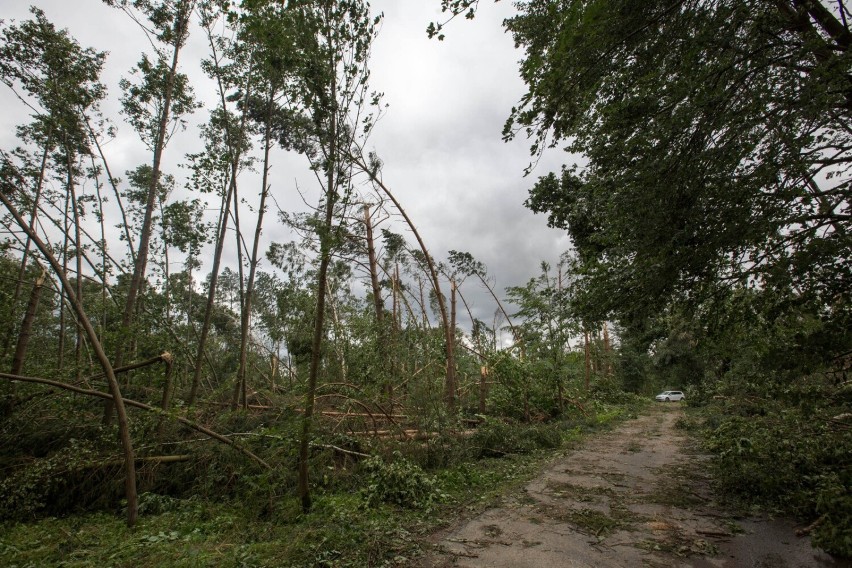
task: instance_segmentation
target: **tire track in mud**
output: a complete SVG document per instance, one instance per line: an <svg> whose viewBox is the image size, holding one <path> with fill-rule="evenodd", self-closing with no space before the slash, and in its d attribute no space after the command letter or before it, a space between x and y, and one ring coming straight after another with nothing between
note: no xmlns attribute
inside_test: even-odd
<svg viewBox="0 0 852 568"><path fill-rule="evenodd" d="M723 568L736 567L785 568L819 566L851 566L811 547L807 540L795 538L792 523L754 519L736 521L714 501L705 472L706 456L688 452L688 438L674 425L683 412L677 404L659 404L649 413L621 424L617 429L591 437L582 447L548 464L540 474L517 492L503 498L501 504L434 536L434 551L416 561L416 566L436 568L454 567L475 568L573 567L577 568L664 567Z"/></svg>

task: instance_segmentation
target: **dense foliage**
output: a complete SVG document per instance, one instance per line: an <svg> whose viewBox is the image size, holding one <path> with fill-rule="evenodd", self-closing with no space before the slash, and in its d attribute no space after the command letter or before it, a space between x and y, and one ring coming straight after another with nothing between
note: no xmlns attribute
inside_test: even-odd
<svg viewBox="0 0 852 568"><path fill-rule="evenodd" d="M187 564L377 565L413 547L404 522L434 528L427 515L467 505L529 465L519 459L572 442L583 433L635 412L638 397L662 388L682 389L703 414L707 448L714 453L720 493L794 514L809 522L816 546L850 556L850 352L850 134L849 33L845 17L812 0L755 4L741 0L646 2L634 0L526 0L505 24L525 54L520 70L529 90L511 114L504 135L529 134L534 157L556 145L579 155L578 162L537 180L527 205L570 233L576 248L506 293L506 308L481 262L461 251L436 260L381 175L382 162L367 143L382 111L381 96L369 88L369 54L380 20L363 1L107 0L142 26L152 48L120 83L123 117L151 158L120 176L110 168L113 128L100 113L104 54L81 46L37 9L26 23L0 23L0 79L32 109L31 123L19 126L18 147L1 150L0 182L4 232L0 261L0 365L4 366L0 431L0 517L5 522L0 559L60 563L77 544L44 551L26 535L27 526L73 528L79 548L91 551L87 521L109 526L116 549L93 555L92 563L166 561L174 542L194 548ZM197 65L209 78L217 101L197 133L203 149L185 156L185 173L163 171L163 156L198 105L181 52L190 34L204 34L210 53ZM267 172L281 158L300 158L317 183L318 199L305 213L279 211L278 220L296 236L283 242L264 241L264 215L276 195ZM494 322L476 320L463 295L469 287L483 285L496 301ZM444 10L473 17L477 1L442 0ZM381 223L402 217L416 244ZM145 535L116 527L116 512L132 526L142 514ZM226 553L217 550L219 539L241 543Z"/></svg>
<svg viewBox="0 0 852 568"><path fill-rule="evenodd" d="M730 396L731 405L710 404L718 422L709 446L717 455L724 488L796 512L804 519L821 518L814 542L848 556L848 500L836 497L850 491L848 456L849 399L845 396L852 343L849 292L852 286L850 111L850 33L845 2L791 1L760 3L732 0L655 3L620 0L567 1L535 0L517 3L518 14L505 23L524 55L520 71L529 89L505 125L507 139L523 133L531 138L533 156L558 146L578 156L578 161L536 181L526 205L548 216L549 225L567 229L575 245L573 313L584 321L617 320L622 326L619 366L627 388L641 389L647 372L653 370L661 387L689 387L692 401ZM445 10L459 14L476 7L471 2L444 2ZM784 464L783 468L766 469L768 463Z"/></svg>

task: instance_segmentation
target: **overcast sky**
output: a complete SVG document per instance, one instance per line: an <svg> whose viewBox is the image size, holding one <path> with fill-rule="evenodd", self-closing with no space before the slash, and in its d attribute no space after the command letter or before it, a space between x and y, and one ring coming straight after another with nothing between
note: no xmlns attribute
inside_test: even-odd
<svg viewBox="0 0 852 568"><path fill-rule="evenodd" d="M433 257L442 261L449 250L467 251L486 265L498 290L523 283L538 274L540 261L554 262L570 245L564 232L546 228L546 217L533 214L522 205L535 178L557 168L567 155L555 152L544 159L529 178L522 175L530 159L526 139L507 144L500 139L503 122L526 88L518 76L517 63L521 56L500 24L512 13L511 2L483 3L475 20L456 19L447 29L444 42L426 38L425 29L430 21L442 20L439 0L384 0L371 2L374 11L386 15L371 56L371 86L384 94L389 107L371 137L370 145L384 162L383 177L419 229ZM140 29L121 12L107 7L99 0L0 0L0 19L27 19L29 5L39 6L58 27L67 28L82 46L110 52L102 78L108 89L108 97L101 109L117 124L119 135L106 149L112 168L118 174L150 160L150 154L118 114L119 78L127 75L143 51L151 52ZM306 172L304 158L277 154L273 166L273 193L282 209L303 209L302 200L295 190L296 182L314 203L318 194ZM195 32L181 57L181 70L191 77L196 94L206 104L193 119L194 124L205 121L215 102L214 86L201 72L197 63L206 55L204 37ZM3 85L0 95L0 143L5 151L15 147L14 126L28 122L28 112ZM198 136L192 125L185 133L175 136L166 150L165 171L181 178L184 154L198 149ZM472 281L462 289L480 320L491 321L496 305ZM292 239L271 212L264 230L265 241ZM401 222L393 220L384 226L400 233L406 232ZM245 186L242 195L255 196L258 189Z"/></svg>

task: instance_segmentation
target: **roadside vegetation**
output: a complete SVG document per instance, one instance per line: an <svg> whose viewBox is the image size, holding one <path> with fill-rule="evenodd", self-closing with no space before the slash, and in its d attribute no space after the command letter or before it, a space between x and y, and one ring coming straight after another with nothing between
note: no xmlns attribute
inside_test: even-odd
<svg viewBox="0 0 852 568"><path fill-rule="evenodd" d="M823 377L816 376L792 385L762 383L759 389L729 384L717 386L712 397L690 403L697 406L691 426L701 435L705 447L713 456L713 477L717 493L725 503L742 512L759 512L793 517L801 523L800 536L810 535L813 545L840 557L852 557L852 503L848 490L852 482L849 461L852 450L852 431L849 427L847 411L852 400L852 393L845 393Z"/></svg>
<svg viewBox="0 0 852 568"><path fill-rule="evenodd" d="M614 405L592 396L585 399L588 416L577 410L542 422L526 423L511 419L485 418L473 431L449 428L421 440L380 439L337 433L321 420L313 444L311 466L316 478L311 512L303 513L297 493L297 462L298 416L238 411L208 425L221 431L239 430L241 443L272 466L273 472L262 471L231 450L175 431L170 446L181 451L180 461L146 461L139 464L139 520L134 529L126 527L120 461L112 459L114 443L98 426L88 433L80 429L55 442L60 449L21 468L0 485L5 520L0 535L0 560L6 566L354 566L403 565L423 551L427 535L487 506L506 491L533 476L556 452L574 447L588 435L636 415L648 402L633 397ZM93 406L91 419L97 424L98 408ZM156 428L155 419L139 428ZM23 448L34 442L26 438L19 442ZM9 449L11 440L4 438L4 447Z"/></svg>
<svg viewBox="0 0 852 568"><path fill-rule="evenodd" d="M100 111L110 93L100 79L106 53L81 45L36 7L26 22L0 22L0 78L32 111L13 148L0 148L0 322L0 413L0 563L5 565L370 566L402 564L418 550L422 537L534 472L539 460L636 411L662 389L682 390L695 412L682 425L700 431L714 460L718 490L739 505L796 515L819 548L852 557L852 356L850 168L852 164L852 88L847 70L852 41L842 0L835 14L820 2L639 2L519 2L505 25L524 54L520 71L530 90L511 113L504 136L529 135L533 159L554 145L584 157L532 183L527 206L570 234L574 247L519 285L502 288L481 261L464 251L431 251L396 194L368 140L385 107L369 82L369 54L383 17L362 1L107 0L117 17L131 17L150 47L117 86L123 125ZM300 160L315 182L312 192L274 186L267 173L284 156ZM274 211L291 238L275 242L263 235L277 193L300 191L307 212ZM113 171L116 128L130 132L151 157L124 172ZM202 146L189 155L173 143L191 115L204 112L206 121L191 134ZM202 111L185 65L208 77L216 105ZM203 61L185 61L189 34L199 34L210 48ZM446 15L475 17L478 1L444 0ZM487 309L470 305L465 294L474 288L494 301ZM163 171L164 154L179 153L182 171Z"/></svg>

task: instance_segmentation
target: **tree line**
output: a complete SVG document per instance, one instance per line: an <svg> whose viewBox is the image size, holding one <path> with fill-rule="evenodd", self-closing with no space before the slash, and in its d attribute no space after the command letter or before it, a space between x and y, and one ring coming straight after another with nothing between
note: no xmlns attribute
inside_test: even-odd
<svg viewBox="0 0 852 568"><path fill-rule="evenodd" d="M176 437L175 423L232 447L261 469L276 469L267 455L219 432L212 425L231 413L288 409L298 423L297 489L304 511L311 510L309 465L316 450L316 414L372 420L374 432L394 426L401 415L420 432L452 426L469 413L504 412L529 422L539 412L556 412L572 402L583 408L571 386L611 367L609 338L575 339L581 324L559 306L569 286L548 272L509 293L521 312L510 315L484 265L465 252L452 251L436 260L383 174L381 158L368 149L367 140L382 111L382 95L369 88L369 56L380 20L363 1L309 2L190 0L113 0L105 3L137 24L151 45L120 83L119 101L125 125L115 124L100 111L109 94L100 79L107 53L84 47L34 6L29 20L3 24L0 72L4 83L30 111L31 122L18 126L18 147L2 150L3 256L3 311L10 324L3 335L4 418L9 432L38 427L38 418L54 420L79 403L90 421L93 401L66 397L68 392L102 401L99 427L118 430L129 525L137 521L139 464L152 456L138 448ZM265 243L262 234L277 193L298 188L274 188L268 172L282 152L301 156L321 193L306 214L277 210L277 221L294 230L296 241ZM201 35L209 50L200 65L215 90L215 103L197 134L204 148L181 157L185 173L164 171L165 156L182 152L170 143L202 106L185 70L185 50L190 33ZM150 160L121 175L113 169L109 146L117 128L132 128ZM477 320L463 294L463 282L487 288L496 305L493 322ZM7 452L8 464L36 450L22 443ZM528 374L540 358L547 381L540 388ZM585 349L585 359L569 361L586 374L565 371L572 350ZM69 441L61 436L46 443L44 451L64 451ZM387 229L388 221L400 219L413 240ZM473 327L466 333L459 322L463 310ZM499 340L504 327L512 334L511 346ZM205 210L213 206L217 218L209 223ZM236 267L226 267L227 254L237 257ZM149 411L150 418L139 418L131 408Z"/></svg>

